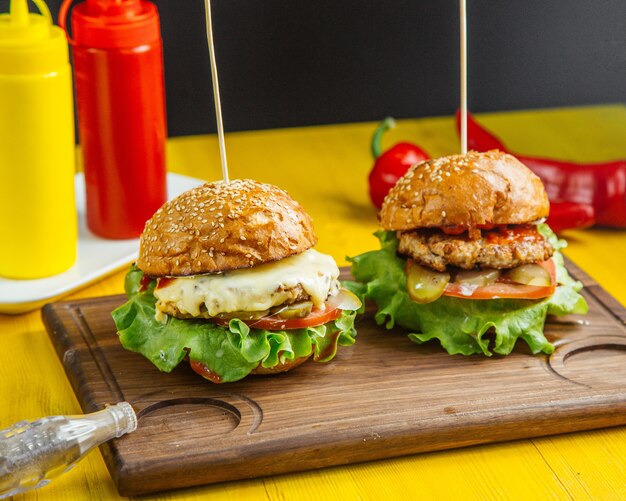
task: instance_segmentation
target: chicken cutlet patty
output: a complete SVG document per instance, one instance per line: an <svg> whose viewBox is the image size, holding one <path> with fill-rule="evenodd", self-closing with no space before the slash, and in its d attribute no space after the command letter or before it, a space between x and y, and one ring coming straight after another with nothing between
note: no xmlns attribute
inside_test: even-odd
<svg viewBox="0 0 626 501"><path fill-rule="evenodd" d="M512 230L504 233L498 230L482 231L479 238L471 239L467 234L455 235L448 235L437 229L420 229L408 232L399 232L399 253L410 257L418 263L441 272L445 271L447 266L453 266L468 270L482 267L486 268L505 269L511 268L524 264L535 263L547 260L552 256L554 250L549 242L533 227L524 227L523 233L517 233Z"/></svg>
<svg viewBox="0 0 626 501"><path fill-rule="evenodd" d="M312 298L306 292L300 283L295 286L290 288L279 287L276 291L276 297L280 297L283 302L279 304L274 305L269 309L258 311L248 311L230 312L226 314L230 317L235 317L245 319L256 319L267 315L286 306L301 303L309 302ZM156 309L162 313L178 318L185 319L200 318L207 319L223 316L225 314L210 315L205 304L200 304L199 311L197 315L192 314L186 311L180 311L179 303L160 299L157 302ZM308 311L311 309L309 304Z"/></svg>
<svg viewBox="0 0 626 501"><path fill-rule="evenodd" d="M212 318L226 315L239 318L257 318L286 305L309 301L312 308L323 308L328 297L338 294L340 287L338 279L340 272L332 257L310 249L305 252L276 261L245 269L233 270L225 273L159 278L153 292L156 299L156 319L164 321L168 314L180 318Z"/></svg>

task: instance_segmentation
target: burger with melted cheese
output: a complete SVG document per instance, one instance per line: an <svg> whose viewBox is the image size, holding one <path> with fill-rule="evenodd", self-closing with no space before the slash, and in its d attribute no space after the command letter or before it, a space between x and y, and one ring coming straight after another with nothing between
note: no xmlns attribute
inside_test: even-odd
<svg viewBox="0 0 626 501"><path fill-rule="evenodd" d="M586 301L577 293L583 285L568 276L559 251L564 245L543 221L549 212L549 201L540 179L513 156L497 151L483 153L473 152L434 159L413 166L388 193L378 217L384 230L376 234L381 243L381 250L366 253L352 258L352 273L357 281L348 285L355 293L378 303L376 321L390 328L397 324L411 331L409 337L419 344L436 338L450 354L509 354L519 338L523 339L534 353L551 353L555 347L544 337L543 328L547 314L587 313Z"/></svg>
<svg viewBox="0 0 626 501"><path fill-rule="evenodd" d="M184 359L188 359L193 370L215 383L239 380L249 374L269 374L287 371L312 357L316 361L329 361L335 356L338 345L352 345L355 339L354 318L360 302L353 294L342 288L338 280L339 270L332 257L312 249L317 240L310 216L285 192L274 186L250 180L234 180L230 182L213 182L190 190L163 205L147 223L141 237L139 256L126 278L127 302L112 313L124 348L141 353L163 371L169 372Z"/></svg>

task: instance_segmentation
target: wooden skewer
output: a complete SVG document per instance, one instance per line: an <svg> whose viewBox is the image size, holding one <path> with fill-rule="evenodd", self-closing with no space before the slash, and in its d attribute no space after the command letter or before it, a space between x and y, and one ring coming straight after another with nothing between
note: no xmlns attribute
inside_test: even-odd
<svg viewBox="0 0 626 501"><path fill-rule="evenodd" d="M210 0L205 0L206 29L207 33L207 39L210 57L212 81L213 87L218 137L222 174L223 180L229 183L229 177L226 153L224 134L218 78L217 68L214 45Z"/></svg>
<svg viewBox="0 0 626 501"><path fill-rule="evenodd" d="M462 154L467 154L467 66L467 23L466 0L460 0L460 96L461 100L460 107L460 124L461 146Z"/></svg>

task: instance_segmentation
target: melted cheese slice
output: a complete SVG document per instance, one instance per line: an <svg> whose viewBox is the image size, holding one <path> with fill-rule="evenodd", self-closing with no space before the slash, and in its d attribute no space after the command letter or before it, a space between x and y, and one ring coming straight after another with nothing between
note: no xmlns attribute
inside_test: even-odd
<svg viewBox="0 0 626 501"><path fill-rule="evenodd" d="M339 291L339 269L332 257L310 249L303 253L274 262L247 269L237 270L220 274L176 278L163 287L157 287L153 292L158 301L157 310L160 304L174 304L180 312L198 316L201 312L200 308L204 304L210 316L238 311L262 311L281 304L294 295L289 291L299 284L310 297L315 307L321 308L329 295ZM157 316L162 317L163 311L157 311Z"/></svg>

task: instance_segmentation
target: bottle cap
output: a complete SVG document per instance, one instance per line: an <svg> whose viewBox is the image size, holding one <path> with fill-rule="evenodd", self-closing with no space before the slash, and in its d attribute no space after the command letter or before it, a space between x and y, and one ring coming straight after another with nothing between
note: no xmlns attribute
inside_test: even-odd
<svg viewBox="0 0 626 501"><path fill-rule="evenodd" d="M161 39L158 12L154 4L145 0L86 0L75 6L72 12L72 31L70 42L74 45L105 49L133 47ZM65 27L67 14L73 0L64 0L59 15L59 22L61 27Z"/></svg>
<svg viewBox="0 0 626 501"><path fill-rule="evenodd" d="M111 414L114 419L116 429L115 430L115 437L119 438L125 434L133 432L137 429L137 425L138 419L131 405L127 402L121 402L115 405L109 406L106 408Z"/></svg>
<svg viewBox="0 0 626 501"><path fill-rule="evenodd" d="M69 58L67 44L62 30L52 24L51 16L47 6L43 0L33 0L41 14L29 13L27 0L11 0L9 12L0 14L0 74L26 74L47 73L55 71L60 67L69 64Z"/></svg>

